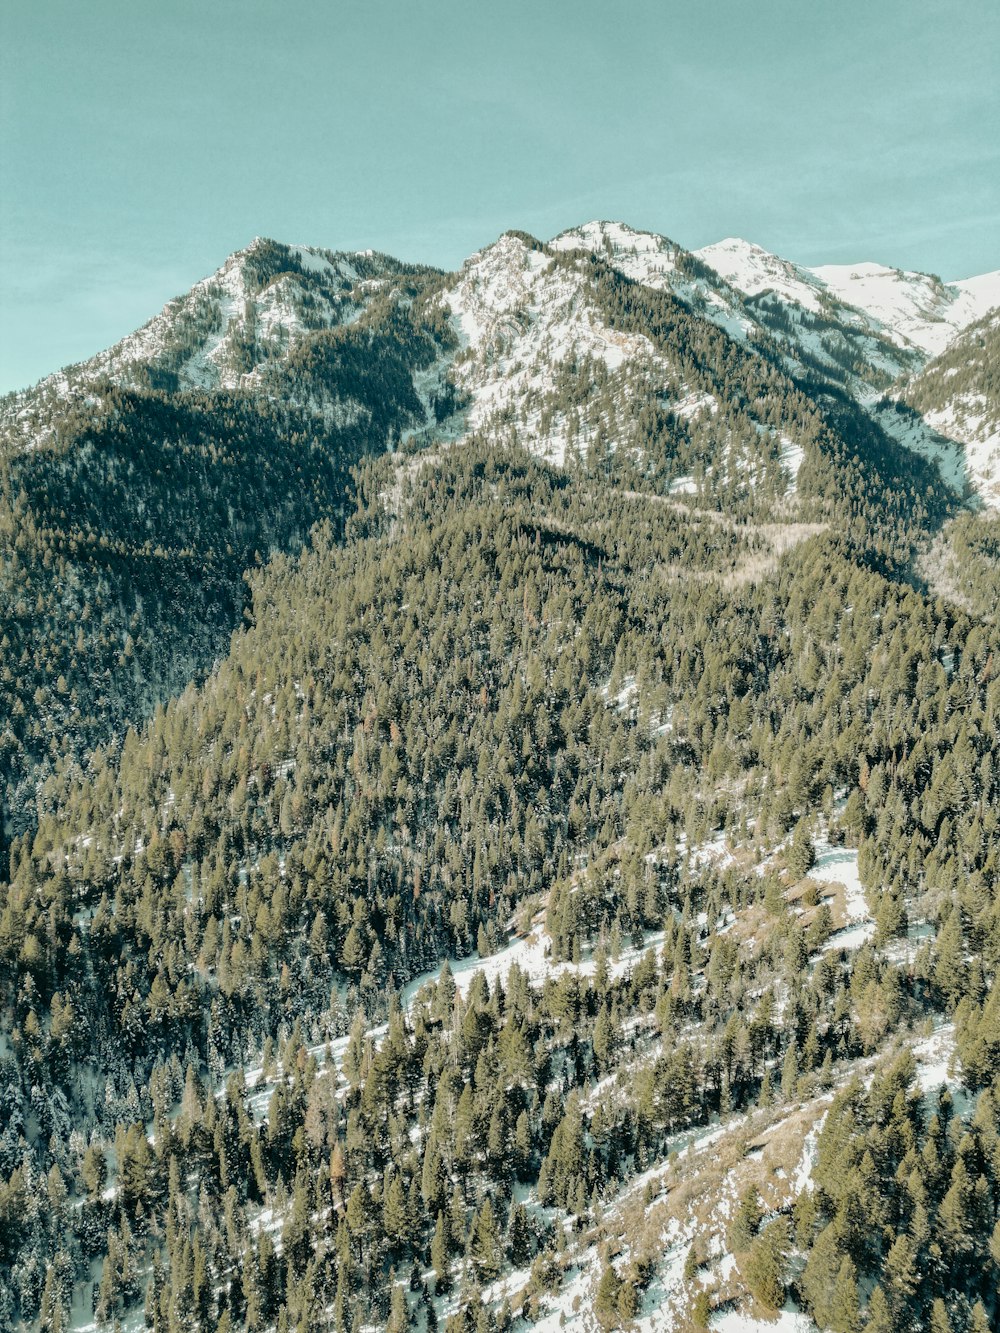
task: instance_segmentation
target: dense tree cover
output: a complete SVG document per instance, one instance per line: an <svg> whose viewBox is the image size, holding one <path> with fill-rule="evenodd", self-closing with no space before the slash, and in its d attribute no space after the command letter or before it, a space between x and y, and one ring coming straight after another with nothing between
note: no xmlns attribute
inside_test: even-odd
<svg viewBox="0 0 1000 1333"><path fill-rule="evenodd" d="M776 1219L746 1196L728 1237L749 1292L766 1308L791 1293L823 1323L839 1330L977 1329L997 1320L1000 899L996 892L998 682L990 525L958 520L955 550L977 583L961 607L931 596L914 572L913 554L955 503L933 468L897 447L832 381L828 366L794 382L778 345L742 346L674 298L631 283L594 255L555 254L523 236L558 268L576 268L610 329L647 338L656 356L613 373L591 360L562 361L535 394L424 461L404 439L462 405L440 364L457 350L433 274L355 267L366 300L332 264L328 293L357 317L335 328L322 312L295 343L245 317L226 351L253 391L176 393L176 377L213 313L198 306L171 356L132 388L97 381L30 455L8 444L0 457L0 752L15 831L0 900L0 1324L63 1328L75 1282L90 1283L100 1325L142 1307L152 1329L430 1328L447 1308L451 1333L506 1327L512 1314L481 1294L507 1268L530 1271L517 1305L529 1317L564 1268L567 1233L593 1225L623 1184L709 1118L839 1089L823 1126L814 1189ZM861 948L844 948L809 870L819 830L855 848L877 931ZM962 1092L927 1102L906 1059L884 1063L866 1087L851 1079L901 1033L953 1021ZM477 976L459 991L449 967L414 998L403 986L447 957L489 956L536 923L549 950L544 978ZM595 1314L608 1329L634 1319L660 1255L607 1253L595 1289ZM302 271L295 251L259 242L249 272L258 297ZM522 453L517 440L559 421L572 445L562 471ZM780 461L787 439L805 451L794 492ZM711 412L671 411L682 393L712 399ZM700 852L720 832L731 854L714 863ZM694 479L685 503L667 493L679 475Z"/></svg>
<svg viewBox="0 0 1000 1333"><path fill-rule="evenodd" d="M905 386L902 397L907 404L922 414L952 407L960 421L966 415L973 418L985 436L995 427L1000 417L1000 320L995 310L967 328L938 356Z"/></svg>
<svg viewBox="0 0 1000 1333"><path fill-rule="evenodd" d="M1000 1282L1000 1117L996 1097L988 1092L979 1098L974 1114L959 1117L946 1089L932 1107L913 1085L913 1057L905 1051L864 1090L855 1079L836 1097L823 1125L814 1172L815 1192L802 1195L796 1207L796 1229L808 1256L800 1286L820 1325L844 1333L862 1327L888 1330L918 1328L985 1329L999 1313L996 1303ZM869 1293L865 1321L859 1317L864 1291Z"/></svg>
<svg viewBox="0 0 1000 1333"><path fill-rule="evenodd" d="M987 514L959 516L947 529L947 538L960 590L961 601L977 618L993 623L1000 605L1000 521Z"/></svg>
<svg viewBox="0 0 1000 1333"><path fill-rule="evenodd" d="M277 558L253 578L253 617L218 670L81 770L69 764L46 786L38 829L15 840L0 912L0 969L5 1017L2 1250L11 1316L53 1308L92 1258L105 1259L96 1299L102 1319L143 1295L154 1327L345 1325L355 1307L401 1326L428 1302L389 1278L425 1261L468 1309L500 1265L538 1259L536 1290L555 1261L548 1208L578 1216L664 1150L676 1129L760 1100L796 1096L929 1012L955 1013L971 1089L990 1107L998 934L992 868L998 794L989 753L998 699L988 630L879 570L878 551L857 552L857 527L811 539L766 579L732 585L756 526L705 522L682 507L558 471L486 439L443 454L428 466L366 465L345 545L322 531L299 558ZM785 895L809 864L811 824L841 793L848 796L834 825L857 844L884 945L920 910L941 930L903 969L869 946L855 959L829 949L823 906L793 914ZM524 979L491 989L480 978L460 1004L447 978L406 1018L385 997L442 956L497 949L512 913L545 901L556 969L539 992ZM768 847L791 832L781 872L700 869L684 853L721 824L734 842ZM277 1040L285 1073L260 1125L232 1068L259 1053L272 1071ZM775 1232L749 1267L762 1293L784 1278ZM812 1253L839 1205L834 1194L795 1240ZM658 929L661 942L620 978L615 957ZM643 1281L615 1273L614 1308L622 1319ZM720 928L731 910L760 923L747 939ZM322 1053L324 1039L343 1035L342 1079ZM367 1037L361 1013L389 1019L386 1038ZM530 1183L537 1204L522 1216L510 1191ZM280 1243L255 1221L262 1207L280 1224ZM900 511L888 496L876 547ZM597 1101L585 1098L588 1082L615 1075ZM996 1219L995 1176L979 1206Z"/></svg>
<svg viewBox="0 0 1000 1333"><path fill-rule="evenodd" d="M65 757L80 759L128 720L141 721L160 702L206 669L224 648L247 603L243 572L274 551L300 547L313 523L323 518L342 529L350 469L362 456L385 449L405 428L424 424L424 409L413 388L413 373L431 363L451 338L417 279L401 280L349 326L307 334L254 392L176 394L154 389L122 389L98 380L50 417L44 443L26 452L12 431L0 445L0 815L8 835L34 823L33 790L39 772Z"/></svg>

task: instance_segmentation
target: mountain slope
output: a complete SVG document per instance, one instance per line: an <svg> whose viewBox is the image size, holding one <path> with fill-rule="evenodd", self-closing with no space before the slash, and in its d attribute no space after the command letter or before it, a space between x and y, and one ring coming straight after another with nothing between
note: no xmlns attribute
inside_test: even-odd
<svg viewBox="0 0 1000 1333"><path fill-rule="evenodd" d="M793 446L740 402L726 383L727 357L750 363L712 324L668 293L658 300L665 327L658 338L653 325L627 316L615 292L614 267L564 247L554 251L530 238L510 234L468 261L441 298L456 321L464 346L454 368L455 380L471 401L470 424L496 431L508 424L530 449L557 462L603 460L686 491L749 496L755 485L782 494L793 477L780 471L781 448ZM691 478L696 463L700 481ZM642 300L657 302L649 292Z"/></svg>
<svg viewBox="0 0 1000 1333"><path fill-rule="evenodd" d="M11 883L0 892L0 978L12 1059L3 1067L9 1128L0 1138L10 1208L51 1219L35 1190L71 1191L75 1210L65 1267L96 1282L98 1319L127 1314L148 1292L154 1327L249 1322L338 1328L349 1296L368 1322L474 1318L484 1299L502 1324L504 1290L525 1318L679 1318L704 1289L709 1305L772 1300L748 1258L780 1240L774 1280L826 1324L824 1269L851 1261L854 1300L894 1270L866 1224L832 1226L852 1198L865 1218L881 1197L898 1232L914 1195L937 1190L925 1226L948 1259L921 1298L988 1302L996 1273L986 1242L1000 1202L991 1068L997 961L990 865L997 788L987 754L998 702L990 636L959 613L876 571L842 531L810 532L780 560L756 565L768 533L564 471L483 437L415 464L391 513L386 506L399 458L369 463L346 545L318 539L299 559L278 559L255 578L253 620L218 669L80 779L68 770L48 785L38 834L15 842ZM945 1020L954 1021L966 1104L951 1135L929 1128L891 1043ZM29 1312L31 1250L58 1259L48 1233L19 1222L8 1230L9 1290ZM964 1251L949 1223L973 1165L984 1219ZM684 1181L706 1210L679 1229L668 1220ZM707 1150L690 1178L674 1157L687 1134ZM652 1202L667 1186L667 1211L647 1223L628 1197ZM796 1129L769 1149L772 1177L752 1164L793 1115ZM738 1233L733 1194L761 1189ZM17 1173L27 1148L55 1183ZM74 1123L94 1128L93 1153L69 1138ZM434 988L393 995L429 969ZM778 1233L765 1228L764 1203L778 1211ZM77 1079L90 1060L104 1083ZM972 986L965 941L981 968Z"/></svg>
<svg viewBox="0 0 1000 1333"><path fill-rule="evenodd" d="M622 224L594 222L559 235L551 244L558 249L582 248L595 252L636 282L675 294L703 316L722 327L731 335L784 358L783 364L795 375L811 377L862 393L882 387L922 363L923 354L906 339L894 339L879 321L837 299L817 276L746 242L732 239L690 254L664 237L636 231Z"/></svg>
<svg viewBox="0 0 1000 1333"><path fill-rule="evenodd" d="M760 296L768 292L786 304L794 304L814 314L834 312L847 322L866 326L870 332L883 335L905 351L917 351L926 357L940 354L957 333L1000 303L1000 271L945 285L932 275L904 271L873 263L822 266L810 269L782 259L751 243L733 237L698 250L694 253L746 296Z"/></svg>
<svg viewBox="0 0 1000 1333"><path fill-rule="evenodd" d="M865 264L823 266L810 270L827 289L847 304L860 309L879 322L894 340L903 344L910 342L931 356L939 355L960 331L1000 303L1000 271L944 285L932 275L909 272L869 263Z"/></svg>
<svg viewBox="0 0 1000 1333"><path fill-rule="evenodd" d="M738 513L824 520L848 459L902 476L907 470L891 444L849 409L813 398L801 335L783 340L754 322L742 297L674 243L613 224L590 224L545 245L513 232L479 253L451 278L372 254L344 255L258 240L120 345L0 403L0 528L5 535L6 643L15 660L2 685L8 721L0 739L3 826L20 831L32 821L31 786L61 752L78 758L209 665L240 618L243 570L259 556L302 542L312 522L342 513L349 469L360 457L408 440L409 448L476 429L624 485L665 491ZM94 680L61 689L87 655L94 661ZM39 565L14 555L18 539L24 549L51 549ZM919 472L910 480L914 496L934 487ZM32 705L59 724L45 729L32 720ZM58 586L77 588L74 603L59 605Z"/></svg>
<svg viewBox="0 0 1000 1333"><path fill-rule="evenodd" d="M352 323L380 293L390 289L397 280L429 272L378 254L333 252L257 238L248 247L231 255L216 272L173 301L143 327L95 357L46 378L33 389L9 396L0 403L0 422L30 443L38 439L32 428L40 414L73 389L84 389L90 382L108 380L123 387L171 390L264 389L272 364L284 360L292 349L311 333Z"/></svg>
<svg viewBox="0 0 1000 1333"><path fill-rule="evenodd" d="M667 239L595 222L546 243L510 232L447 276L386 260L259 243L121 347L7 402L0 479L3 742L13 835L0 879L0 1327L271 1333L297 1329L524 1333L528 1329L752 1329L982 1333L1000 1317L1000 945L995 836L1000 816L995 534L958 496L896 433L949 393L992 392L993 324L972 331L928 371L921 405L874 400L892 365L925 365L864 313L785 268L772 281L810 286L817 308L761 291L745 295ZM950 533L971 552L954 598L927 591L919 561Z"/></svg>
<svg viewBox="0 0 1000 1333"><path fill-rule="evenodd" d="M937 357L906 384L902 397L905 404L919 413L928 427L962 446L973 485L989 509L1000 509L1000 314L994 312L969 326Z"/></svg>
<svg viewBox="0 0 1000 1333"><path fill-rule="evenodd" d="M436 276L360 256L350 269L308 252L259 241L133 336L108 352L4 401L0 409L0 635L6 659L0 690L0 861L5 835L31 826L37 778L61 759L80 759L201 674L223 650L246 605L243 572L275 551L300 547L317 520L342 524L353 464L434 420L435 405L417 384L422 372L455 350L450 331L420 296Z"/></svg>
<svg viewBox="0 0 1000 1333"><path fill-rule="evenodd" d="M821 266L810 269L788 262L740 239L729 239L698 251L697 256L748 297L748 307L776 338L789 344L803 369L831 375L830 359L849 372L843 382L867 406L878 425L900 444L936 464L946 482L961 495L977 495L990 507L996 506L998 485L989 415L975 412L975 400L949 406L940 390L920 387L937 383L936 360L942 360L942 372L958 373L974 346L975 330L1000 303L1000 271L945 285L933 275L911 273L875 264ZM871 391L888 388L890 379L903 386L902 395L891 400L876 399ZM935 396L943 401L922 415L906 409L921 399L930 405Z"/></svg>
<svg viewBox="0 0 1000 1333"><path fill-rule="evenodd" d="M825 517L852 459L883 477L896 497L910 489L917 503L941 504L937 479L859 412L837 384L794 375L803 368L768 337L753 342L725 303L708 270L661 238L648 238L641 255L657 254L671 279L668 288L646 285L627 276L635 233L624 233L629 249L596 243L612 224L597 224L560 237L555 248L514 232L472 258L445 286L441 299L464 345L450 373L471 403L470 421L496 439L518 442L544 457L600 474L620 484L694 496L697 503L725 509L730 514Z"/></svg>

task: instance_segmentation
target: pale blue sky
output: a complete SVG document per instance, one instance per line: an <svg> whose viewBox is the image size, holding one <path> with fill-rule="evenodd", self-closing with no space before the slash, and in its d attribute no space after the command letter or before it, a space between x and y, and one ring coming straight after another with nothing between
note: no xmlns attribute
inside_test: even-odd
<svg viewBox="0 0 1000 1333"><path fill-rule="evenodd" d="M336 248L374 247L448 268L511 226L546 236L593 217L610 217L662 232L692 248L735 233L806 264L868 259L960 277L1000 267L1000 7L995 0L532 0L0 0L0 391L22 386L119 338L257 234Z"/></svg>

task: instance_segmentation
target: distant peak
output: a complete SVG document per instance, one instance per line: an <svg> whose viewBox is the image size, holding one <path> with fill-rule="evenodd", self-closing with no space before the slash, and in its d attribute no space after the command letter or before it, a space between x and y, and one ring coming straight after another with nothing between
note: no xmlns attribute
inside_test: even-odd
<svg viewBox="0 0 1000 1333"><path fill-rule="evenodd" d="M609 247L616 251L649 252L675 248L674 243L661 234L637 229L622 221L595 219L576 227L565 230L550 241L551 247L562 250L579 247L593 249Z"/></svg>
<svg viewBox="0 0 1000 1333"><path fill-rule="evenodd" d="M703 248L720 251L746 252L775 257L761 246L744 238L731 236Z"/></svg>

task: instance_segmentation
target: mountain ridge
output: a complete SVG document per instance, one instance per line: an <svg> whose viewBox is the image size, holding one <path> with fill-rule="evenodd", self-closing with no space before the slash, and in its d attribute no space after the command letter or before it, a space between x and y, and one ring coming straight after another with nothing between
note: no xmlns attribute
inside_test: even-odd
<svg viewBox="0 0 1000 1333"><path fill-rule="evenodd" d="M868 264L804 267L782 259L735 237L689 252L668 238L619 223L596 220L562 232L533 252L540 270L542 253L567 254L574 248L600 257L632 280L673 295L738 341L776 348L793 375L826 379L864 402L899 389L966 327L1000 302L1000 271L946 285L934 277ZM28 446L44 435L45 403L85 391L86 384L108 376L123 384L294 396L290 385L280 380L280 365L311 333L348 326L406 276L436 276L451 295L445 302L461 337L468 333L469 310L455 316L452 307L468 287L468 274L488 262L497 273L512 258L523 233L507 233L472 256L452 275L366 250L347 252L286 244L259 236L132 334L93 357L0 400L0 420ZM998 482L981 467L955 468L936 441L948 424L939 419L920 431L900 432L894 418L885 418L905 445L944 463L949 480L968 476L990 505ZM313 388L294 399L332 424L346 424L359 408ZM432 420L431 398L440 403L450 392L448 378L469 379L449 358L424 378L425 420ZM583 341L607 363L607 339L586 336ZM518 386L497 383L493 393L501 398L518 395ZM481 417L486 389L479 386L472 420ZM978 439L953 440L959 451L978 447ZM540 283L541 302L560 301ZM551 309L543 312L554 330L559 311ZM558 456L566 446L555 439L550 447ZM496 285L484 300L500 299Z"/></svg>
<svg viewBox="0 0 1000 1333"><path fill-rule="evenodd" d="M805 266L783 259L752 242L734 236L689 252L665 236L631 227L627 223L597 220L566 229L545 243L556 249L568 249L576 241L595 250L609 245L637 261L625 275L641 281L657 274L675 273L677 257L687 254L701 261L727 281L742 275L745 286L732 282L742 295L757 296L768 289L768 278L782 275L793 282L788 295L807 309L818 310L818 293L824 289L840 296L852 290L850 277L855 274L859 283L872 276L917 281L943 291L956 290L965 300L954 324L939 318L942 329L957 332L1000 304L1000 270L944 283L932 275L896 269L866 261L850 264ZM340 293L349 293L355 283L402 270L444 273L424 265L411 265L370 249L339 251L319 246L293 245L257 235L246 246L232 252L215 271L195 283L187 293L168 302L157 316L104 351L64 369L73 370L94 365L95 373L118 360L141 360L144 352L140 335L156 333L159 321L177 313L178 304L219 286L234 300L251 294L244 273L253 257L272 248L284 253L292 266L275 273L294 277L296 268L324 276L337 285ZM56 370L33 385L8 392L0 402L23 396L56 379L63 372ZM322 309L314 317L320 326L336 312ZM361 274L351 266L352 258L364 261ZM498 243L492 241L475 253L480 255ZM852 308L864 315L865 307L859 304ZM943 344L934 346L934 355L943 350ZM811 275L812 285L799 275ZM897 336L908 341L902 332L895 330ZM115 358L116 351L129 354ZM651 257L644 265L641 256Z"/></svg>

